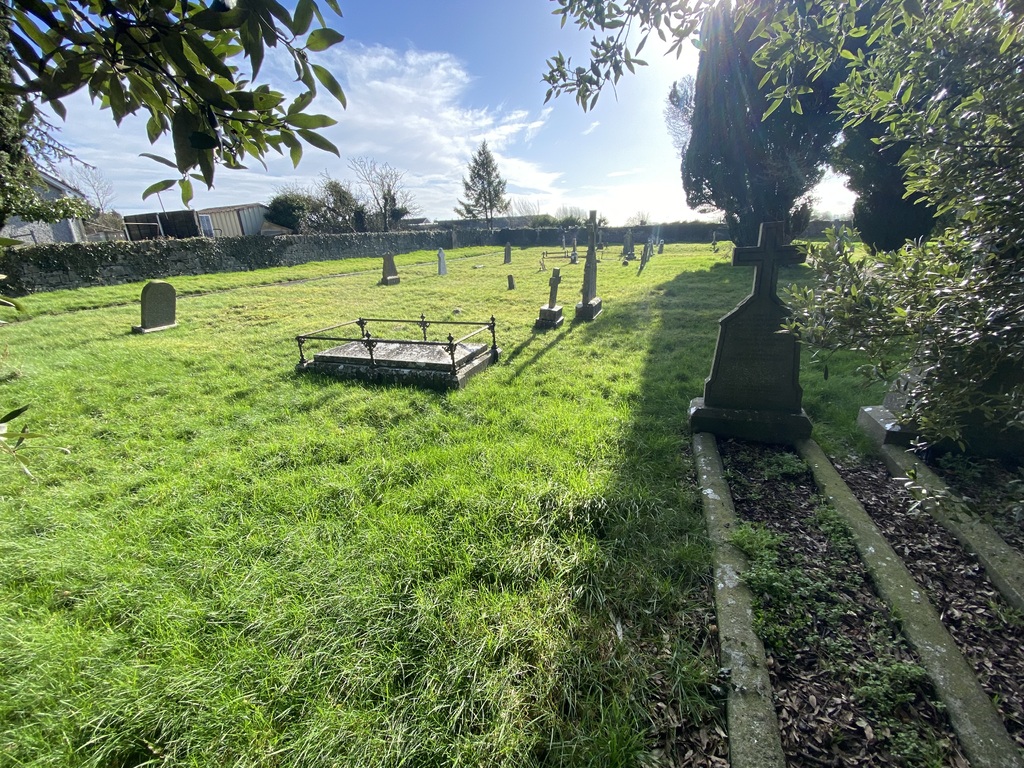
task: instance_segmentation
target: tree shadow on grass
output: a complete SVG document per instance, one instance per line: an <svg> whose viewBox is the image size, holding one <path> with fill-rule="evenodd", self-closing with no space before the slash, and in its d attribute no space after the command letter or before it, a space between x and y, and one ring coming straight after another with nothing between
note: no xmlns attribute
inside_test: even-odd
<svg viewBox="0 0 1024 768"><path fill-rule="evenodd" d="M724 741L706 736L721 731L724 720L711 595L711 559L689 446L688 405L700 393L711 365L719 317L733 307L741 293L730 270L714 269L686 273L653 287L646 298L626 304L605 300L605 310L595 321L580 326L581 343L600 345L603 339L624 339L645 345L637 375L640 383L628 393L631 414L618 439L616 473L601 495L578 501L573 514L585 518L601 552L600 567L588 575L575 607L583 630L579 654L565 671L572 681L558 734L541 756L542 764L632 765L649 753L658 751L672 764L708 764L724 754ZM684 755L691 750L697 758L684 763ZM707 305L707 311L695 311L694 304Z"/></svg>

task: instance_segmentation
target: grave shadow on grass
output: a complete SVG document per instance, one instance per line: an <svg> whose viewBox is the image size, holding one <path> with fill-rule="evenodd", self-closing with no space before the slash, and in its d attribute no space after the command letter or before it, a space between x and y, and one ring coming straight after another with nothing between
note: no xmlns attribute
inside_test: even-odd
<svg viewBox="0 0 1024 768"><path fill-rule="evenodd" d="M536 342L544 344L531 353L528 359L521 360L511 374L512 379L518 378L526 369L537 362L568 337L575 330L576 325L572 323L564 323L560 329L541 330L533 329L528 337L500 360L499 364L511 365L518 358L526 352L528 348Z"/></svg>
<svg viewBox="0 0 1024 768"><path fill-rule="evenodd" d="M626 396L631 408L618 441L616 470L603 495L587 499L582 514L589 517L591 531L601 551L600 567L587 574L587 586L575 602L581 626L586 628L569 692L577 697L563 704L565 742L552 741L540 764L628 765L658 753L671 765L707 765L725 755L724 725L724 708L717 689L718 660L711 595L711 557L689 447L688 406L710 368L717 326L693 329L693 302L732 276L725 271L683 273L652 288L649 295L628 305L606 298L604 313L591 323L579 324L583 341L596 343L647 331L638 325L646 318L653 324L637 367L638 387ZM697 377L686 372L697 366L702 370ZM623 704L623 690L632 692ZM732 308L723 304L720 315Z"/></svg>

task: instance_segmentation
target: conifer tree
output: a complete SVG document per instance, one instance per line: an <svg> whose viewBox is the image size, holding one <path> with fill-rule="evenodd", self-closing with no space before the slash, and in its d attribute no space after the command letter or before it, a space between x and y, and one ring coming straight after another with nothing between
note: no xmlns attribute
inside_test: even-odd
<svg viewBox="0 0 1024 768"><path fill-rule="evenodd" d="M464 193L467 200L458 200L459 206L454 210L461 218L473 219L483 218L491 230L495 214L509 211L512 202L505 197L506 181L500 176L495 160L484 140L478 150L474 153L469 165L469 177L463 179Z"/></svg>

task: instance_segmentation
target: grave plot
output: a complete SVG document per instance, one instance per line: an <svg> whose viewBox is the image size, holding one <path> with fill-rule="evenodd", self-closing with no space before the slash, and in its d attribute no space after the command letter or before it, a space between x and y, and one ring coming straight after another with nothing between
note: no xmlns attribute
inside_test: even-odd
<svg viewBox="0 0 1024 768"><path fill-rule="evenodd" d="M874 589L844 523L815 491L815 482L803 460L789 449L728 440L718 443L740 525L733 534L734 543L747 555L751 565L743 577L753 593L755 630L764 643L786 765L793 766L965 766L969 765L927 674Z"/></svg>
<svg viewBox="0 0 1024 768"><path fill-rule="evenodd" d="M461 321L431 321L423 315L417 320L374 318L360 318L297 336L299 359L296 371L314 371L340 378L383 383L403 383L437 389L458 389L464 387L467 380L497 361L501 351L496 345L495 318L483 322ZM450 329L444 340L430 340L430 328L436 335ZM311 358L307 357L307 344L316 349ZM454 331L472 329L457 339Z"/></svg>
<svg viewBox="0 0 1024 768"><path fill-rule="evenodd" d="M1020 643L1020 634L1024 627L1024 615L1014 609L992 584L977 558L964 550L951 534L912 499L901 482L891 479L885 467L880 465L837 466L846 482L907 566L940 614L943 623L974 670L986 692L993 700L1009 733L1024 750L1024 648Z"/></svg>

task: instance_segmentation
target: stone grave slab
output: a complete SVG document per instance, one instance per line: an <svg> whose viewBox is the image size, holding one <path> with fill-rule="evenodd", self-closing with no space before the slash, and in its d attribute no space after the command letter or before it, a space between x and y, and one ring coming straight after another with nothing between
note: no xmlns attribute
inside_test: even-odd
<svg viewBox="0 0 1024 768"><path fill-rule="evenodd" d="M176 292L172 285L164 281L156 280L148 282L143 288L141 295L141 325L132 327L132 333L148 333L165 330L176 327Z"/></svg>
<svg viewBox="0 0 1024 768"><path fill-rule="evenodd" d="M377 341L373 350L373 363L366 345L361 341L352 341L314 354L313 358L300 365L300 370L321 372L341 379L353 379L382 383L404 383L436 389L459 389L464 387L467 380L496 361L500 350L492 350L489 345L460 343L455 346L456 368L453 372L452 357L444 346L392 341Z"/></svg>
<svg viewBox="0 0 1024 768"><path fill-rule="evenodd" d="M711 374L705 382L704 396L690 402L690 421L693 431L765 442L786 443L811 436L811 423L801 407L802 391L799 382L799 346L794 336L778 332L782 323L789 315L789 311L776 294L778 266L801 263L804 256L793 246L783 244L783 224L776 222L762 224L757 246L735 248L733 266L754 265L755 271L753 291L744 301L722 319Z"/></svg>

